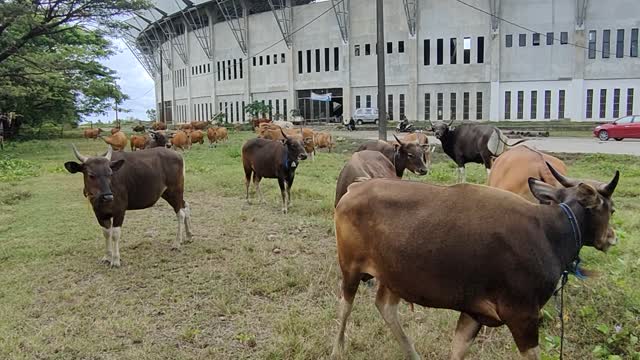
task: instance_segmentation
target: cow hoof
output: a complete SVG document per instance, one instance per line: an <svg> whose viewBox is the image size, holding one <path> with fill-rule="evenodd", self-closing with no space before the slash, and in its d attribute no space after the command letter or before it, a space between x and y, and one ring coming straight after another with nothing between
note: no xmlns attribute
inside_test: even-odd
<svg viewBox="0 0 640 360"><path fill-rule="evenodd" d="M289 211L285 208L282 209L283 214L287 214L288 212Z"/></svg>
<svg viewBox="0 0 640 360"><path fill-rule="evenodd" d="M171 246L171 250L174 251L179 251L180 249L180 244L174 244Z"/></svg>
<svg viewBox="0 0 640 360"><path fill-rule="evenodd" d="M183 240L187 243L188 243L192 242L193 238L193 235L191 234L187 234L185 240Z"/></svg>
<svg viewBox="0 0 640 360"><path fill-rule="evenodd" d="M115 259L113 260L112 260L110 264L112 268L119 268L121 266L120 259Z"/></svg>
<svg viewBox="0 0 640 360"><path fill-rule="evenodd" d="M107 255L103 256L101 260L100 259L100 263L106 264L110 264L111 262L111 258L106 256Z"/></svg>

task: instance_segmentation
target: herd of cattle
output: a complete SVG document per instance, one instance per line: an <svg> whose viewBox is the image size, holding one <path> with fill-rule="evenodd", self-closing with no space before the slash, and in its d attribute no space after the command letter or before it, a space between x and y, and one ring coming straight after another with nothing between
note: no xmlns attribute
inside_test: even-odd
<svg viewBox="0 0 640 360"><path fill-rule="evenodd" d="M400 325L397 310L400 299L427 307L450 309L460 312L451 348L451 359L462 359L482 326L493 327L507 325L523 358L539 360L538 333L540 310L552 295L563 273L576 264L581 247L590 246L603 251L616 244L617 238L609 223L615 207L611 198L619 179L619 171L609 183L566 178L567 168L561 160L523 145L509 145L499 129L489 125L454 125L438 121L431 128L443 150L458 166L458 184L449 186L401 180L406 169L419 175L428 175L434 148L424 133L417 132L391 142L371 141L363 143L345 164L337 179L334 214L338 260L342 274L339 326L331 357L342 358L346 325L360 281L375 278L378 286L375 305L409 360L421 358ZM77 162L64 163L69 173L84 173L84 194L90 201L105 238L105 262L114 267L120 266L119 242L125 210L149 208L161 197L171 205L178 219L178 230L174 247L191 238L190 208L184 197L184 165L182 155L166 147L182 148L175 143L184 136L192 144L195 132L204 130L190 124L192 128L184 128L168 135L163 128L147 132L144 146L136 146L132 137L132 148L150 148L143 151L122 152L126 144L114 141L122 132L117 130L103 139L111 145L104 156L88 157L73 149ZM257 137L246 141L241 149L247 202L251 180L261 200L260 182L262 178L277 178L281 192L283 213L287 213L296 169L321 146L332 150L334 143L331 134L283 123L263 123L256 127ZM464 183L464 165L470 162L485 164L489 186Z"/></svg>

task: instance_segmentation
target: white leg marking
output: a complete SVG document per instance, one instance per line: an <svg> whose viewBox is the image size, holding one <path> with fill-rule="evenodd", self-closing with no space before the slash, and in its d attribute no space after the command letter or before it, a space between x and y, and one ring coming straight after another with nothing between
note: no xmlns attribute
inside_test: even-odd
<svg viewBox="0 0 640 360"><path fill-rule="evenodd" d="M331 359L341 359L344 345L345 335L344 337L347 321L349 316L352 310L353 304L348 302L342 297L340 300L339 311L340 327L334 345L331 355Z"/></svg>
<svg viewBox="0 0 640 360"><path fill-rule="evenodd" d="M112 229L112 243L113 247L112 252L112 257L111 266L114 267L120 267L120 261L119 242L121 235L121 227L115 227L113 228Z"/></svg>
<svg viewBox="0 0 640 360"><path fill-rule="evenodd" d="M183 238L182 234L186 216L185 213L184 209L181 209L176 213L178 222L178 227L176 239L172 247L174 250L179 248L182 243Z"/></svg>
<svg viewBox="0 0 640 360"><path fill-rule="evenodd" d="M185 226L187 241L191 241L193 235L192 231L191 214L189 203L185 201L185 206L184 210L185 216Z"/></svg>
<svg viewBox="0 0 640 360"><path fill-rule="evenodd" d="M105 239L105 254L103 258L102 257L101 262L110 264L112 259L112 251L111 247L112 233L112 229L110 228L102 228L103 235Z"/></svg>
<svg viewBox="0 0 640 360"><path fill-rule="evenodd" d="M540 358L540 350L538 346L528 350L521 353L522 358L528 360L539 360Z"/></svg>
<svg viewBox="0 0 640 360"><path fill-rule="evenodd" d="M491 169L486 169L487 173L487 177L489 177L491 173Z"/></svg>
<svg viewBox="0 0 640 360"><path fill-rule="evenodd" d="M397 308L399 304L389 304L382 302L376 301L376 306L380 313L399 343L407 358L413 360L419 360L421 359L410 340L402 329L398 317Z"/></svg>

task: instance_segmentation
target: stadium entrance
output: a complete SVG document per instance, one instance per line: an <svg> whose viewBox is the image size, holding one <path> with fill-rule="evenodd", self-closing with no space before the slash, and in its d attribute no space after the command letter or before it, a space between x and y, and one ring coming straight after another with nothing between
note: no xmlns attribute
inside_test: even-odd
<svg viewBox="0 0 640 360"><path fill-rule="evenodd" d="M297 90L298 104L298 108L302 117L308 122L341 122L343 110L343 92L342 88L332 88L328 89Z"/></svg>

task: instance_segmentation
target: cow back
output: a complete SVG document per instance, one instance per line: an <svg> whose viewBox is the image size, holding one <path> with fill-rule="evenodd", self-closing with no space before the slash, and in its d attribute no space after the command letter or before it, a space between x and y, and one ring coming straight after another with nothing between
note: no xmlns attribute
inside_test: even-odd
<svg viewBox="0 0 640 360"><path fill-rule="evenodd" d="M283 164L285 153L285 146L281 141L259 138L255 138L246 141L242 148L242 160L245 171L252 170L257 176L267 178L276 178L283 173ZM293 167L290 171L296 171Z"/></svg>
<svg viewBox="0 0 640 360"><path fill-rule="evenodd" d="M381 153L393 164L395 154L395 150L394 146L386 142L379 140L371 140L373 141L368 141L360 145L356 151L357 152L366 150L377 151Z"/></svg>
<svg viewBox="0 0 640 360"><path fill-rule="evenodd" d="M338 205L339 201L348 190L348 188L353 182L376 178L387 178L398 179L393 163L378 151L366 150L354 153L348 162L344 166L339 175L336 188L334 207Z"/></svg>

